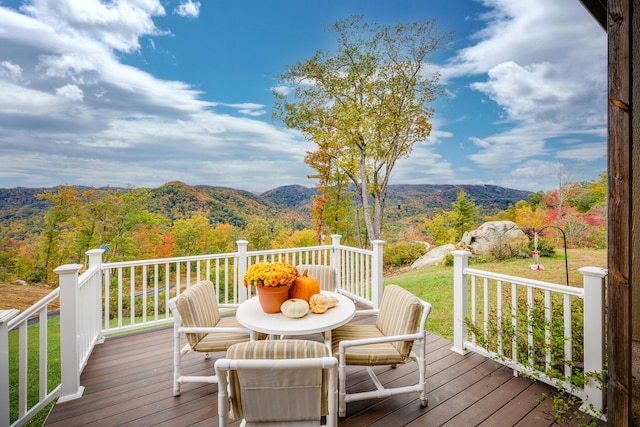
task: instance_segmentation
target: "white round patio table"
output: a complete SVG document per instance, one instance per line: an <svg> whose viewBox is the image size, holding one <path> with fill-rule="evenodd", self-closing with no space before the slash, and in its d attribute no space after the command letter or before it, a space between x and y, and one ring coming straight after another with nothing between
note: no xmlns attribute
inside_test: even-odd
<svg viewBox="0 0 640 427"><path fill-rule="evenodd" d="M331 340L331 330L348 323L355 315L356 307L352 300L345 296L334 292L320 291L324 295L337 297L338 301L337 305L321 314L316 314L309 311L307 315L301 318L290 318L281 313L265 313L261 308L258 297L254 297L240 304L236 313L236 318L240 324L249 329L254 331L278 336L301 335L325 332L325 343L330 346Z"/></svg>

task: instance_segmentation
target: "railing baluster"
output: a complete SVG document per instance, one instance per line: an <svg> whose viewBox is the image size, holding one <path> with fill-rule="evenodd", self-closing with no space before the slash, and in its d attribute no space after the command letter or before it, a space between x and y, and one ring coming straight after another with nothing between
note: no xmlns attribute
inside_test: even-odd
<svg viewBox="0 0 640 427"><path fill-rule="evenodd" d="M511 359L517 362L519 359L519 354L517 345L518 327L518 289L516 283L512 282L511 287L511 304L512 326L513 330L512 343L512 354Z"/></svg>
<svg viewBox="0 0 640 427"><path fill-rule="evenodd" d="M181 294L182 289L181 280L181 264L178 260L175 264L176 266L175 278L177 295Z"/></svg>
<svg viewBox="0 0 640 427"><path fill-rule="evenodd" d="M498 339L497 345L498 349L497 352L500 356L504 356L503 345L503 327L502 323L503 319L503 302L502 285L502 281L498 280L496 284L497 291L496 292L497 316L497 334L498 332L497 341Z"/></svg>
<svg viewBox="0 0 640 427"><path fill-rule="evenodd" d="M534 358L533 350L534 346L533 323L534 296L533 288L528 286L527 291L527 313L528 325L527 329L528 355L528 361L530 366L534 366Z"/></svg>
<svg viewBox="0 0 640 427"><path fill-rule="evenodd" d="M148 279L147 274L147 265L143 265L142 268L142 310L141 308L142 316L142 322L145 323L147 322L147 280Z"/></svg>
<svg viewBox="0 0 640 427"><path fill-rule="evenodd" d="M19 351L18 355L19 365L18 377L19 377L18 397L19 401L18 406L18 412L20 416L25 416L27 408L28 374L28 354L27 350L28 346L28 323L26 320L20 324L18 332L19 334Z"/></svg>
<svg viewBox="0 0 640 427"><path fill-rule="evenodd" d="M167 308L169 307L168 303L171 298L171 294L170 273L170 265L167 261L164 265L165 277L165 318L168 319L170 318L170 310Z"/></svg>
<svg viewBox="0 0 640 427"><path fill-rule="evenodd" d="M229 277L227 273L229 270L228 266L229 260L225 258L225 268L224 281L224 285L225 303L229 303L229 297L228 299L229 291ZM234 295L234 300L236 301L238 300L237 296Z"/></svg>
<svg viewBox="0 0 640 427"><path fill-rule="evenodd" d="M159 266L158 264L154 264L154 316L154 320L157 321L159 320L159 310L160 302L159 287L158 276Z"/></svg>
<svg viewBox="0 0 640 427"><path fill-rule="evenodd" d="M103 329L105 330L110 329L111 302L110 288L111 274L111 269L103 269L104 291L104 305L103 312L104 318Z"/></svg>
<svg viewBox="0 0 640 427"><path fill-rule="evenodd" d="M131 266L129 270L130 272L129 285L130 291L129 289L130 295L129 294L130 305L129 309L130 315L130 326L135 325L135 267Z"/></svg>
<svg viewBox="0 0 640 427"><path fill-rule="evenodd" d="M189 260L187 260L185 264L186 264L186 286L188 289L191 285L191 261Z"/></svg>
<svg viewBox="0 0 640 427"><path fill-rule="evenodd" d="M573 360L573 350L572 315L572 311L571 296L566 293L563 297L563 301L564 339L565 337L564 346L564 374L566 378L571 378L573 373L572 365L568 362Z"/></svg>
<svg viewBox="0 0 640 427"><path fill-rule="evenodd" d="M117 295L118 301L118 316L117 323L119 328L123 328L123 273L123 269L121 266L118 270L118 297Z"/></svg>
<svg viewBox="0 0 640 427"><path fill-rule="evenodd" d="M10 425L10 401L9 360L9 322L19 314L19 310L14 309L8 310L0 310L0 372L4 374L0 376L0 426L4 427Z"/></svg>
<svg viewBox="0 0 640 427"><path fill-rule="evenodd" d="M545 368L548 372L551 368L552 361L551 354L551 333L552 311L552 306L551 295L550 291L546 290L544 292L544 309L545 321L544 325L545 331L544 335L545 337Z"/></svg>
<svg viewBox="0 0 640 427"><path fill-rule="evenodd" d="M489 324L490 306L489 283L489 279L484 277L483 284L483 315L484 319L483 326L484 336L485 342L488 338L489 334Z"/></svg>
<svg viewBox="0 0 640 427"><path fill-rule="evenodd" d="M478 302L477 295L477 287L476 276L472 274L471 279L471 289L472 297L471 308L471 322L473 326L477 326L477 306ZM472 342L474 346L477 345L477 337L476 333L472 333Z"/></svg>

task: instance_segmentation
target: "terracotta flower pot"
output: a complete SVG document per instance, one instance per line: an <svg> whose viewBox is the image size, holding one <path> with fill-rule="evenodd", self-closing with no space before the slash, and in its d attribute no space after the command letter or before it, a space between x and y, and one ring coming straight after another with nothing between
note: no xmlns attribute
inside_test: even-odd
<svg viewBox="0 0 640 427"><path fill-rule="evenodd" d="M257 287L258 298L262 308L265 313L279 313L281 304L288 299L289 291L290 286L285 286L273 287L268 286L264 287Z"/></svg>

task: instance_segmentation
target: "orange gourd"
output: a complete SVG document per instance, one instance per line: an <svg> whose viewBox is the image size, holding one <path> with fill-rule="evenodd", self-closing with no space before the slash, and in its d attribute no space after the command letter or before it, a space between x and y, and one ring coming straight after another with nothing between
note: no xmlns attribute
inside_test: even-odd
<svg viewBox="0 0 640 427"><path fill-rule="evenodd" d="M308 275L308 271L306 269L303 274L295 279L290 289L289 294L289 298L297 298L309 302L311 296L320 293L320 285L318 281L314 276Z"/></svg>
<svg viewBox="0 0 640 427"><path fill-rule="evenodd" d="M310 298L309 305L312 312L316 314L321 314L327 311L327 310L336 306L338 302L337 298L333 296L329 296L317 293Z"/></svg>

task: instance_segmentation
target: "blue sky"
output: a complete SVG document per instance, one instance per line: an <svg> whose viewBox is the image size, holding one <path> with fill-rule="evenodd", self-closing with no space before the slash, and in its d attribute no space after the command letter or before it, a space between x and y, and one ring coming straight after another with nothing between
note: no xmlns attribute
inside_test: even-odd
<svg viewBox="0 0 640 427"><path fill-rule="evenodd" d="M392 175L391 184L489 184L534 191L556 188L560 181L595 180L606 168L606 34L577 0L329 0L317 1L201 0L40 0L24 1L0 0L0 188L65 185L156 187L170 181L231 187L259 193L289 183L313 187L303 155L315 146L271 118L274 88L288 65L310 58L316 50L334 51L334 36L324 26L357 13L386 26L435 17L441 29L455 33L450 47L435 54L428 69L440 72L450 96L436 101L432 135L426 141L416 144L410 158L399 161Z"/></svg>

